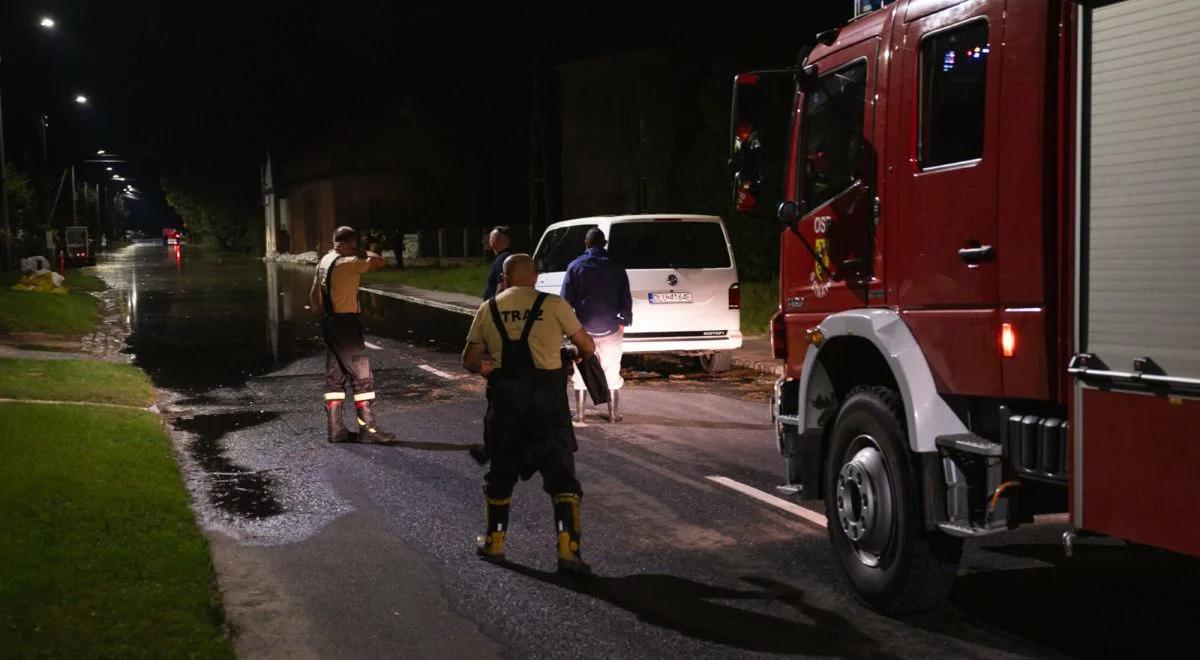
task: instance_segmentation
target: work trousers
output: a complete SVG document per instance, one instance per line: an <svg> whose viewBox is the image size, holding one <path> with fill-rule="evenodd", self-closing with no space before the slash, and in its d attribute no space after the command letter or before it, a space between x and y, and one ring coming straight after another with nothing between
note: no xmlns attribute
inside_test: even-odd
<svg viewBox="0 0 1200 660"><path fill-rule="evenodd" d="M358 314L336 314L324 316L322 320L322 333L327 348L326 363L326 400L345 399L345 385L348 378L356 401L371 400L375 398L373 378L363 336L363 329Z"/></svg>

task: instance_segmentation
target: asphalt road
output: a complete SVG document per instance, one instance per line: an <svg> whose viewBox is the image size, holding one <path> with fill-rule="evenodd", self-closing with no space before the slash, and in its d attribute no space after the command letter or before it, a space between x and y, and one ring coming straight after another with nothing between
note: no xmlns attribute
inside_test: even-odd
<svg viewBox="0 0 1200 660"><path fill-rule="evenodd" d="M878 616L859 605L837 581L821 526L711 479L718 476L772 494L780 466L761 393L767 381L743 371L715 381L656 379L632 382L623 395L624 422L612 425L598 413L579 433L578 473L585 489L583 550L599 577L575 582L555 576L551 508L537 478L518 486L509 538L510 567L491 566L474 558L473 543L482 526L481 470L464 451L481 437L482 383L458 369L456 355L371 336L380 392L381 422L404 442L400 447L329 445L322 440L320 357L308 357L242 386L177 400L171 405L188 477L213 546L240 652L247 657L671 656L712 657L771 655L881 657L987 657L1145 653L1164 645L1195 640L1195 561L1134 549L1109 539L1083 539L1074 560L1064 560L1058 538L1067 527L1061 518L967 545L962 572L950 604L941 611L900 620ZM229 489L230 473L251 481Z"/></svg>
<svg viewBox="0 0 1200 660"><path fill-rule="evenodd" d="M474 556L474 539L483 529L482 470L465 451L481 439L482 382L458 368L457 350L466 331L466 317L364 295L382 426L397 433L401 446L329 445L324 440L320 343L304 300L312 272L197 250L134 246L103 260L98 270L112 286L104 302L117 313L108 325L159 386L200 523L210 539L226 608L241 657L718 657L768 655L869 657L1140 656L1196 647L1200 566L1194 559L1130 547L1114 539L1080 539L1074 559L1064 559L1059 539L1067 527L1062 516L995 537L968 541L958 582L945 608L905 620L882 617L860 606L837 580L817 508L801 509L755 498L773 494L782 472L768 419L769 378L746 371L708 380L671 360L628 360L630 381L622 396L623 423L611 425L598 415L579 431L578 473L583 486L583 552L598 576L585 581L565 581L554 574L552 511L538 478L518 485L508 541L509 566L486 565Z"/></svg>

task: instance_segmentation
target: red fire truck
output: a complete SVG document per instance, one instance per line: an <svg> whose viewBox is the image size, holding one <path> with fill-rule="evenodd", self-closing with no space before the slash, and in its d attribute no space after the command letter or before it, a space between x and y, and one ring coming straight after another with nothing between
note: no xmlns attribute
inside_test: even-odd
<svg viewBox="0 0 1200 660"><path fill-rule="evenodd" d="M858 0L854 21L819 36L793 69L746 73L736 77L732 136L735 203L745 212L769 209L780 219L780 309L771 326L774 352L787 363L771 406L790 493L825 502L829 536L843 579L864 603L891 614L928 608L949 592L965 538L991 535L1032 521L1035 514L1068 512L1071 528L1062 539L1068 553L1079 530L1200 556L1200 500L1188 485L1200 478L1200 81L1200 3L1190 0L1075 2L1068 0Z"/></svg>

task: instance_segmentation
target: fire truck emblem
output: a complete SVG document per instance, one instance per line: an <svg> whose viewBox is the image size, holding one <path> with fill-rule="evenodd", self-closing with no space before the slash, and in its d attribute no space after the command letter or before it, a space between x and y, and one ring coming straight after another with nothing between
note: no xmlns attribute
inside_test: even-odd
<svg viewBox="0 0 1200 660"><path fill-rule="evenodd" d="M826 297L831 286L831 282L828 277L828 272L827 268L830 264L827 246L827 238L816 238L814 242L814 251L820 256L820 260L814 259L814 263L813 270L810 276L810 281L812 293L815 297L820 298Z"/></svg>

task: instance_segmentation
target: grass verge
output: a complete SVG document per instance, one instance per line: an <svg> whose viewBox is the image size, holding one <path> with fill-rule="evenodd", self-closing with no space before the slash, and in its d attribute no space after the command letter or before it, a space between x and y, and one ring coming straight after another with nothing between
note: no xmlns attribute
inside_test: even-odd
<svg viewBox="0 0 1200 660"><path fill-rule="evenodd" d="M478 265L435 267L407 267L403 269L389 268L364 275L362 279L364 284L379 283L396 283L431 290L453 292L479 296L482 292L485 285L491 268L491 264L476 264Z"/></svg>
<svg viewBox="0 0 1200 660"><path fill-rule="evenodd" d="M168 440L156 415L144 412L95 407L0 403L0 552L3 556L3 578L0 582L0 648L13 657L234 657L226 635L207 544L197 527Z"/></svg>
<svg viewBox="0 0 1200 660"><path fill-rule="evenodd" d="M43 360L0 358L0 398L8 398L65 401L83 401L145 407L154 400L154 389L146 374L140 370L127 365L87 360Z"/></svg>
<svg viewBox="0 0 1200 660"><path fill-rule="evenodd" d="M71 291L66 295L59 295L18 291L11 288L20 276L15 273L0 273L0 333L32 332L65 335L82 335L92 330L101 319L99 301L87 292L105 289L103 282L89 273L73 270L68 272L66 284Z"/></svg>
<svg viewBox="0 0 1200 660"><path fill-rule="evenodd" d="M770 320L778 309L779 303L777 281L764 282L760 281L741 282L742 301L741 316L741 327L744 334L751 335L769 334L770 330Z"/></svg>

